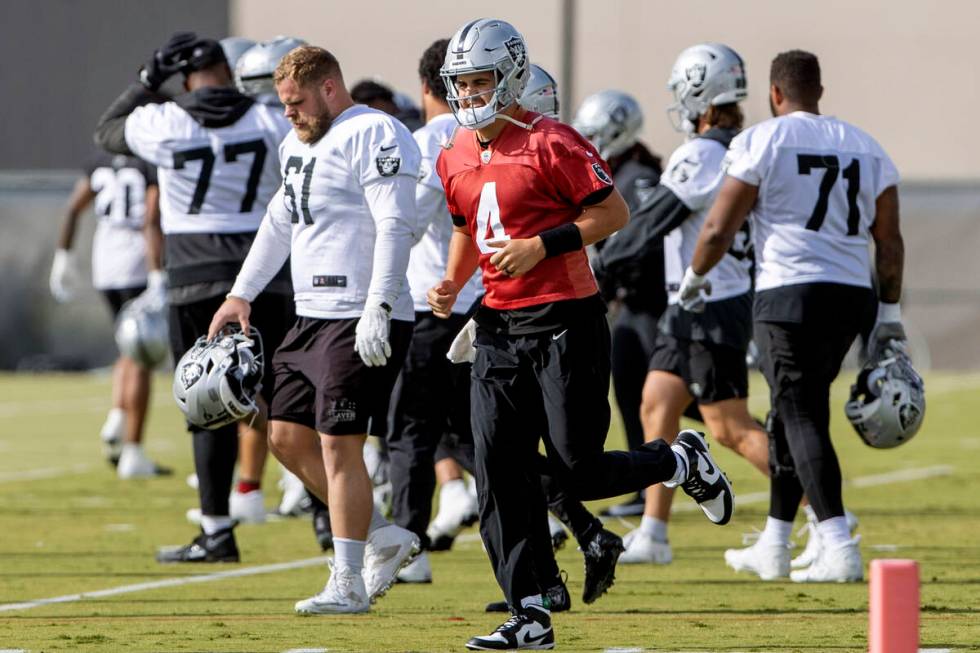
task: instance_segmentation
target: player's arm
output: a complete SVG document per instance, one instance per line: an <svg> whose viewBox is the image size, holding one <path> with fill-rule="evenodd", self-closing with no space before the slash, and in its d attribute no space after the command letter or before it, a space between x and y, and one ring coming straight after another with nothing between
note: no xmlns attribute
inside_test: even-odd
<svg viewBox="0 0 980 653"><path fill-rule="evenodd" d="M125 135L127 118L137 108L143 105L164 102L167 98L138 84L132 84L115 100L100 118L94 134L94 140L97 146L110 152L129 155L134 154L127 142Z"/></svg>
<svg viewBox="0 0 980 653"><path fill-rule="evenodd" d="M661 184L656 187L650 198L631 214L629 223L608 240L600 253L599 259L603 268L611 272L620 264L635 260L642 260L654 249L660 247L663 237L681 224L691 215L691 211L672 190Z"/></svg>
<svg viewBox="0 0 980 653"><path fill-rule="evenodd" d="M159 192L159 185L148 185L145 192L145 210L143 232L146 249L146 262L148 271L158 271L162 270L163 235L160 221Z"/></svg>
<svg viewBox="0 0 980 653"><path fill-rule="evenodd" d="M270 203L247 256L226 299L215 314L209 327L208 334L209 339L214 337L225 325L234 322L239 323L243 332L248 333L251 303L279 271L289 256L291 248L291 225L289 213L285 211L283 201L285 195L281 186Z"/></svg>
<svg viewBox="0 0 980 653"><path fill-rule="evenodd" d="M90 184L88 176L84 176L77 181L68 202L65 216L61 228L57 247L52 264L49 280L49 287L53 296L57 301L62 302L70 300L74 293L73 282L77 277L71 250L79 216L92 201L95 197L95 193Z"/></svg>
<svg viewBox="0 0 980 653"><path fill-rule="evenodd" d="M875 243L875 264L879 287L879 304L876 324L869 338L869 351L872 357L877 357L877 349L891 340L906 340L906 335L901 321L900 302L902 288L904 261L904 244L899 225L899 204L897 188L893 185L886 188L876 199L876 215L870 231Z"/></svg>
<svg viewBox="0 0 980 653"><path fill-rule="evenodd" d="M473 241L464 218L453 216L454 228L450 239L446 273L444 279L427 293L427 301L436 316L442 318L448 318L452 313L452 308L461 289L474 274L479 264L479 251Z"/></svg>
<svg viewBox="0 0 980 653"><path fill-rule="evenodd" d="M718 195L707 216L698 238L690 267L695 274L703 276L718 263L729 249L755 203L758 195L758 187L730 176L726 176Z"/></svg>

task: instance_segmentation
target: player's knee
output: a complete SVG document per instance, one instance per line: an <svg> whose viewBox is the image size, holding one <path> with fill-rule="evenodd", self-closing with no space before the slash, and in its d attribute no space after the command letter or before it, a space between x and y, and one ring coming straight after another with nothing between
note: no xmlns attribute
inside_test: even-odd
<svg viewBox="0 0 980 653"><path fill-rule="evenodd" d="M738 450L744 434L736 429L726 426L716 430L712 434L717 443L727 448L734 450Z"/></svg>

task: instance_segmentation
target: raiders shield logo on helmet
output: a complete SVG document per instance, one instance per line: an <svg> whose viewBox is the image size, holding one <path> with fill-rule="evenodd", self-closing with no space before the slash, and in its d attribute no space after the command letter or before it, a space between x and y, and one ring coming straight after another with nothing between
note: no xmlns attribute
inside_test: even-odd
<svg viewBox="0 0 980 653"><path fill-rule="evenodd" d="M592 168L595 174L599 180L608 185L612 185L613 181L605 171L600 163L593 163Z"/></svg>
<svg viewBox="0 0 980 653"><path fill-rule="evenodd" d="M513 37L504 43L513 61L518 68L522 67L524 64L526 56L526 50L524 42L519 37Z"/></svg>
<svg viewBox="0 0 980 653"><path fill-rule="evenodd" d="M696 63L687 68L685 72L686 77L691 86L696 88L700 86L704 83L706 77L707 69L706 65L702 63Z"/></svg>
<svg viewBox="0 0 980 653"><path fill-rule="evenodd" d="M399 171L400 165L400 157L390 156L384 157L376 157L376 163L377 169L380 175L384 177L389 177L395 175Z"/></svg>
<svg viewBox="0 0 980 653"><path fill-rule="evenodd" d="M185 366L181 371L181 382L185 390L194 385L201 377L203 373L203 368L200 364L194 363Z"/></svg>

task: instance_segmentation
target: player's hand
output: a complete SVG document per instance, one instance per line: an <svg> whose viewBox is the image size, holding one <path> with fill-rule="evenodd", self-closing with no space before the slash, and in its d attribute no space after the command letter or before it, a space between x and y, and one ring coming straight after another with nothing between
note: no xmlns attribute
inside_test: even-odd
<svg viewBox="0 0 980 653"><path fill-rule="evenodd" d="M868 340L868 355L873 360L878 360L884 348L893 346L891 341L896 341L897 346L903 353L907 353L905 344L907 337L901 321L900 308L898 304L879 304L879 310L877 320Z"/></svg>
<svg viewBox="0 0 980 653"><path fill-rule="evenodd" d="M511 277L520 277L528 272L547 256L543 241L538 236L527 239L517 239L489 241L486 245L499 250L490 257L490 263L503 273Z"/></svg>
<svg viewBox="0 0 980 653"><path fill-rule="evenodd" d="M167 306L167 277L166 272L159 270L151 270L148 273L146 290L139 296L139 300L146 306L155 311L161 311Z"/></svg>
<svg viewBox="0 0 980 653"><path fill-rule="evenodd" d="M447 353L447 357L453 364L466 363L474 363L476 352L474 345L476 334L476 324L474 320L470 318L465 324L452 342Z"/></svg>
<svg viewBox="0 0 980 653"><path fill-rule="evenodd" d="M77 274L72 253L68 250L58 249L55 253L49 279L49 286L51 294L57 302L63 303L71 300L75 295Z"/></svg>
<svg viewBox="0 0 980 653"><path fill-rule="evenodd" d="M685 310L697 313L702 313L705 309L705 301L704 297L711 295L711 284L707 277L694 272L689 266L686 270L678 291L680 305Z"/></svg>
<svg viewBox="0 0 980 653"><path fill-rule="evenodd" d="M448 279L442 281L427 292L427 303L432 309L435 316L442 318L448 318L460 290L460 286L454 282Z"/></svg>
<svg viewBox="0 0 980 653"><path fill-rule="evenodd" d="M387 306L379 302L369 300L356 326L355 331L356 336L354 349L368 367L384 366L391 355L391 348L389 342L389 332L390 310Z"/></svg>
<svg viewBox="0 0 980 653"><path fill-rule="evenodd" d="M228 296L213 317L208 330L208 340L213 339L221 330L226 325L237 321L242 329L242 333L247 335L249 332L251 307L249 302L241 298L232 296Z"/></svg>
<svg viewBox="0 0 980 653"><path fill-rule="evenodd" d="M176 32L164 46L156 50L151 58L141 69L139 75L140 82L148 89L156 92L162 84L171 76L179 72L186 59L188 47L199 39L194 32Z"/></svg>

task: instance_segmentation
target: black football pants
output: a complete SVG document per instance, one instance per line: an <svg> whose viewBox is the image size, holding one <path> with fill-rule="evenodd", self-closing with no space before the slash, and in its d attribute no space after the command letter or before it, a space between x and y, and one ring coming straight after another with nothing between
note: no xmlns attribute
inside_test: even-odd
<svg viewBox="0 0 980 653"><path fill-rule="evenodd" d="M210 431L187 423L187 428L192 435L195 469L198 479L198 489L201 509L203 515L224 516L229 515L229 498L238 451L238 426L236 422ZM294 305L291 297L282 294L262 293L252 302L251 323L261 334L265 367L261 395L268 405L273 388L271 356L283 339L287 330L295 320ZM213 316L224 300L221 295L188 304L169 307L169 328L171 347L175 363L190 348L199 337L207 334Z"/></svg>
<svg viewBox="0 0 980 653"><path fill-rule="evenodd" d="M608 399L610 364L610 334L604 315L584 316L563 331L527 336L506 336L478 328L476 358L472 371L471 402L473 431L476 450L476 475L480 509L480 531L499 583L510 606L519 606L521 598L538 594L554 583L536 570L536 549L550 543L546 518L547 504L540 481L538 445L542 433L552 476L578 500L599 499L637 491L672 477L676 470L676 458L662 439L645 444L633 452L603 452L610 418Z"/></svg>

